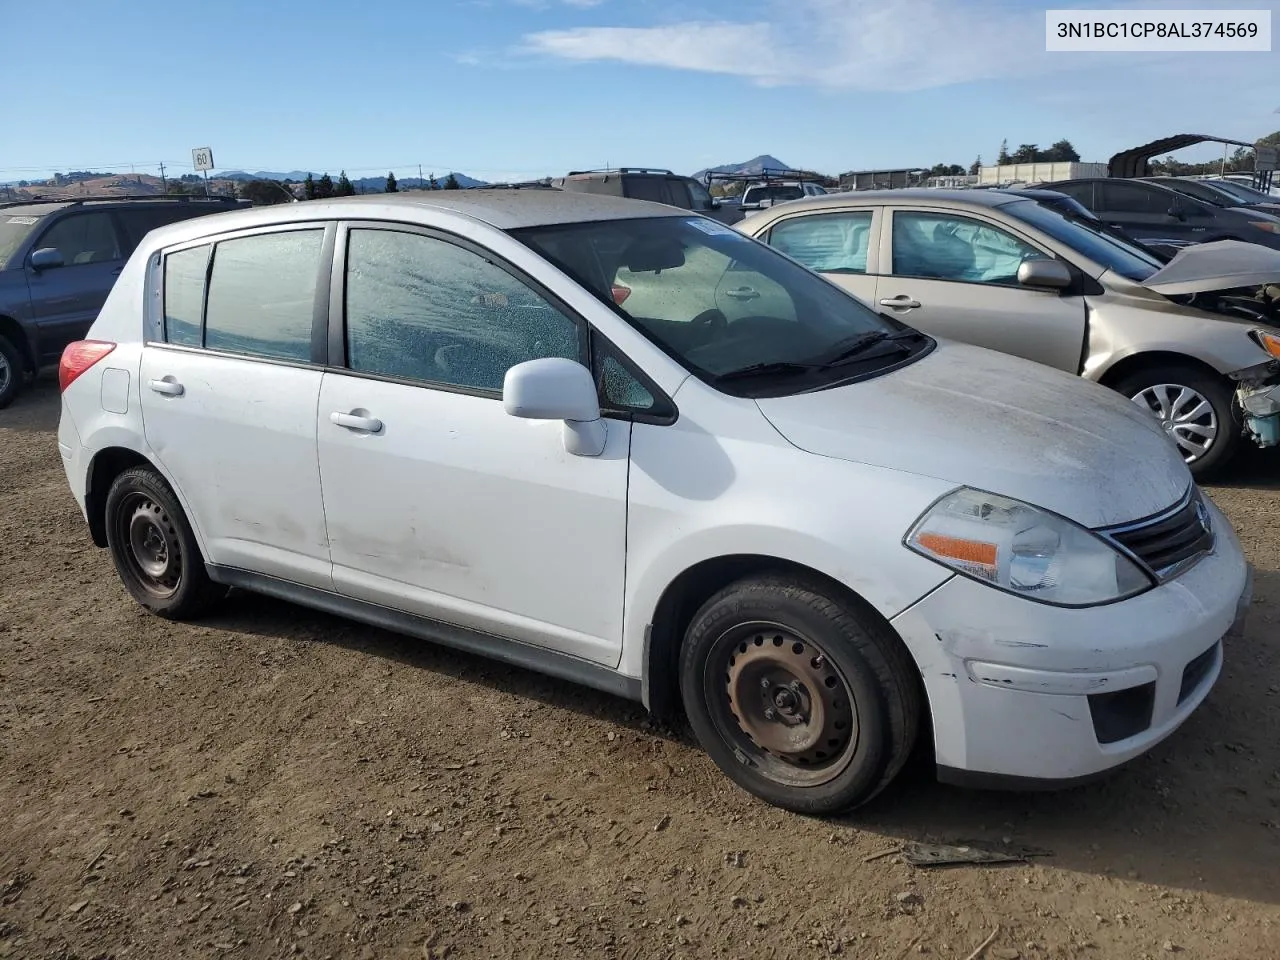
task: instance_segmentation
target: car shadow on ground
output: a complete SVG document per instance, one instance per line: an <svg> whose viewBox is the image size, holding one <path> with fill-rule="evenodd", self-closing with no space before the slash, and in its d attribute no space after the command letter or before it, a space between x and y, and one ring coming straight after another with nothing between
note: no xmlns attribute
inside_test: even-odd
<svg viewBox="0 0 1280 960"><path fill-rule="evenodd" d="M56 435L61 408L56 370L49 369L44 371L14 399L10 406L0 411L0 429L10 429L22 432L45 432Z"/></svg>
<svg viewBox="0 0 1280 960"><path fill-rule="evenodd" d="M1216 478L1205 485L1209 487L1271 489L1280 489L1280 447L1260 449L1248 444L1238 457L1234 458L1222 478Z"/></svg>
<svg viewBox="0 0 1280 960"><path fill-rule="evenodd" d="M936 783L927 746L919 750L898 781L866 807L829 821L834 829L878 833L889 850L906 841L1009 843L1051 851L1045 866L1174 888L1280 904L1280 759L1278 662L1269 610L1280 596L1280 573L1257 571L1254 607L1244 639L1228 646L1222 676L1208 700L1179 731L1147 755L1098 782L1068 790L1038 793L991 792L954 788ZM430 671L667 739L692 750L698 748L685 724L656 728L640 705L526 670L235 590L223 613L205 625L254 635L296 638L301 634L414 668Z"/></svg>

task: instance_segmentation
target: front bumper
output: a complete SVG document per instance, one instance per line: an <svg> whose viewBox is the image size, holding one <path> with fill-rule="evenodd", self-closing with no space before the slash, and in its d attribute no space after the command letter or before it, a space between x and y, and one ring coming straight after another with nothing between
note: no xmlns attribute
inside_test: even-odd
<svg viewBox="0 0 1280 960"><path fill-rule="evenodd" d="M1000 592L970 579L954 577L892 621L920 666L932 716L937 764L944 780L970 782L993 779L1061 786L1093 777L1146 752L1177 729L1205 698L1221 671L1223 639L1241 635L1251 593L1251 573L1227 519L1209 503L1216 539L1214 550L1181 575L1135 598L1085 610L1052 607Z"/></svg>

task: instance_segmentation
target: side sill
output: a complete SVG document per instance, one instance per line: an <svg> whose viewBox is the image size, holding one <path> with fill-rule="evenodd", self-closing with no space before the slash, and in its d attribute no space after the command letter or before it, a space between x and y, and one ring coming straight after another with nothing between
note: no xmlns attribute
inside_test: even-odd
<svg viewBox="0 0 1280 960"><path fill-rule="evenodd" d="M429 619L338 594L237 568L210 564L206 568L211 579L218 583L263 594L384 629L436 643L579 684L634 701L642 700L642 684L639 679L627 677L607 668L575 657L512 640Z"/></svg>

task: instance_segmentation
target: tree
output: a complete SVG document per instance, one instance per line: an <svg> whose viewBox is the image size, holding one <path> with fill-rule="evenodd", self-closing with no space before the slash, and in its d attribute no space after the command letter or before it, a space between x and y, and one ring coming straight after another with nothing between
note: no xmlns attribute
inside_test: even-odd
<svg viewBox="0 0 1280 960"><path fill-rule="evenodd" d="M980 173L982 165L982 160L981 155L978 155L974 162L969 166L968 175L975 176Z"/></svg>
<svg viewBox="0 0 1280 960"><path fill-rule="evenodd" d="M386 179L385 190L386 193L392 193L399 192L398 185L394 172L389 172Z"/></svg>
<svg viewBox="0 0 1280 960"><path fill-rule="evenodd" d="M312 175L309 171L303 183L304 187L304 198L307 200L313 200L317 198L317 185Z"/></svg>
<svg viewBox="0 0 1280 960"><path fill-rule="evenodd" d="M180 179L169 179L167 185L166 194L177 196L189 195L190 191L187 185Z"/></svg>
<svg viewBox="0 0 1280 960"><path fill-rule="evenodd" d="M434 172L429 174L429 178L427 186L427 189L432 190L438 190L440 187L434 174Z"/></svg>
<svg viewBox="0 0 1280 960"><path fill-rule="evenodd" d="M1040 155L1039 147L1035 144L1021 144L1010 157L1010 162L1015 164L1024 163L1035 163Z"/></svg>
<svg viewBox="0 0 1280 960"><path fill-rule="evenodd" d="M239 197L248 199L255 205L271 205L289 202L289 193L285 187L272 180L258 179L242 183L239 188Z"/></svg>
<svg viewBox="0 0 1280 960"><path fill-rule="evenodd" d="M1077 162L1081 157L1069 140L1063 139L1053 143L1039 158L1044 161L1055 162Z"/></svg>
<svg viewBox="0 0 1280 960"><path fill-rule="evenodd" d="M1001 143L999 150L997 161L997 165L1004 165L1010 163L1010 156L1008 150L1008 142L1005 138Z"/></svg>
<svg viewBox="0 0 1280 960"><path fill-rule="evenodd" d="M355 195L355 190L354 186L345 173L345 170L342 170L334 193L338 196L351 196Z"/></svg>
<svg viewBox="0 0 1280 960"><path fill-rule="evenodd" d="M447 178L444 185L444 189L449 190L456 190L462 188L454 173L451 172Z"/></svg>
<svg viewBox="0 0 1280 960"><path fill-rule="evenodd" d="M325 172L316 184L316 197L321 199L334 197L335 193L334 184L329 174Z"/></svg>

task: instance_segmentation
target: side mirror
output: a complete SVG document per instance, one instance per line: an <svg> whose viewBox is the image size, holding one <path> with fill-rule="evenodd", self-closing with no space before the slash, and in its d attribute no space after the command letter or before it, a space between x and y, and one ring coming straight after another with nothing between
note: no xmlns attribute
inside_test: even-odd
<svg viewBox="0 0 1280 960"><path fill-rule="evenodd" d="M573 455L593 457L603 453L606 440L606 427L601 417L596 386L588 369L578 362L562 358L542 358L521 363L508 369L504 377L503 404L508 415L524 419L564 421L564 441L566 450Z"/></svg>
<svg viewBox="0 0 1280 960"><path fill-rule="evenodd" d="M1027 260L1020 264L1017 275L1018 283L1024 286L1060 289L1070 286L1073 278L1069 269L1062 261L1047 259Z"/></svg>
<svg viewBox="0 0 1280 960"><path fill-rule="evenodd" d="M48 247L35 250L30 257L30 268L37 272L47 269L61 267L65 265L64 257L57 248Z"/></svg>

